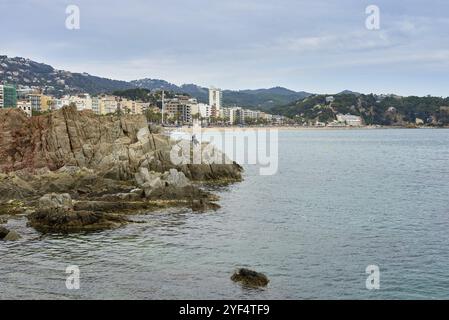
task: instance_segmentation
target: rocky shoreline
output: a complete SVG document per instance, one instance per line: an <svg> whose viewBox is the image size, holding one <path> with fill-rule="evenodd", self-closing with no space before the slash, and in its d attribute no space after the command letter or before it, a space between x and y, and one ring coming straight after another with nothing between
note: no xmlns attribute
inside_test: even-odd
<svg viewBox="0 0 449 320"><path fill-rule="evenodd" d="M41 232L71 232L99 230L118 227L129 222L127 215L176 206L188 207L197 212L218 209L217 196L207 191L202 187L204 183L238 182L242 179L242 169L237 163L221 164L174 165L169 158L175 142L155 128L149 127L144 116L118 115L98 116L88 111L77 112L76 108L66 107L52 113L29 119L19 110L0 110L0 128L3 133L0 138L0 225L15 215L26 215L29 226Z"/></svg>

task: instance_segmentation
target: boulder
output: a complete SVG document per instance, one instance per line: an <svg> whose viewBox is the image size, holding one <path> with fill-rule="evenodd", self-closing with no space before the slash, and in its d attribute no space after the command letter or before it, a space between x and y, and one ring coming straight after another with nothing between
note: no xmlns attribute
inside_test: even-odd
<svg viewBox="0 0 449 320"><path fill-rule="evenodd" d="M53 194L45 195L39 199L39 205L37 211L28 215L29 225L39 231L44 232L68 232L89 231L106 229L118 227L128 221L122 217L100 211L83 210L83 208L77 207L75 211L70 194ZM115 208L123 202L118 201L106 202L110 207ZM114 200L122 200L118 198Z"/></svg>
<svg viewBox="0 0 449 320"><path fill-rule="evenodd" d="M15 231L11 231L4 227L0 226L0 240L9 241L15 241L20 239L21 238Z"/></svg>
<svg viewBox="0 0 449 320"><path fill-rule="evenodd" d="M127 222L127 220L119 216L114 215L101 212L85 211L73 211L50 210L46 211L38 211L28 216L30 226L41 232L61 232L66 233L84 231L94 231L115 228L120 226Z"/></svg>
<svg viewBox="0 0 449 320"><path fill-rule="evenodd" d="M69 194L65 193L61 194L51 193L52 194L47 194L40 198L39 201L39 209L42 210L63 210L61 211L69 210L73 210L73 206L71 197Z"/></svg>
<svg viewBox="0 0 449 320"><path fill-rule="evenodd" d="M197 212L203 212L211 210L217 210L221 207L219 205L207 199L194 199L192 202L191 209L192 207L192 211Z"/></svg>
<svg viewBox="0 0 449 320"><path fill-rule="evenodd" d="M168 173L164 173L163 178L168 184L169 185L178 188L182 188L187 186L191 184L189 180L188 180L183 172L179 172L178 170L174 169L170 169Z"/></svg>
<svg viewBox="0 0 449 320"><path fill-rule="evenodd" d="M148 127L144 127L140 129L139 130L137 133L137 140L143 144L148 143L149 141L150 132Z"/></svg>
<svg viewBox="0 0 449 320"><path fill-rule="evenodd" d="M185 198L185 193L193 189L192 185L190 181L183 172L181 172L176 169L172 169L162 174L157 172L151 171L144 167L141 167L135 175L136 184L143 189L146 198L154 198L155 194L160 194L165 192L171 194L170 199L176 199L176 195L180 195L180 198Z"/></svg>
<svg viewBox="0 0 449 320"><path fill-rule="evenodd" d="M6 228L1 226L0 226L0 239L4 239L8 234L11 231Z"/></svg>
<svg viewBox="0 0 449 320"><path fill-rule="evenodd" d="M259 273L255 271L243 268L241 268L236 271L231 278L232 281L241 283L242 285L250 287L264 287L268 285L269 281L266 275Z"/></svg>
<svg viewBox="0 0 449 320"><path fill-rule="evenodd" d="M5 241L16 241L20 239L21 238L20 235L18 235L15 231L11 231L2 239Z"/></svg>

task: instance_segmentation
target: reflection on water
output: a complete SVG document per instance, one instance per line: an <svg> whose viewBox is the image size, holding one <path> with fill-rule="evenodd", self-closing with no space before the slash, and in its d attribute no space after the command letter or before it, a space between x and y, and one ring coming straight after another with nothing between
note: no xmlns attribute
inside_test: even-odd
<svg viewBox="0 0 449 320"><path fill-rule="evenodd" d="M20 217L9 220L8 227L17 231L24 237L20 242L0 242L0 298L65 299L95 298L148 299L199 299L226 298L283 299L306 298L447 298L449 290L449 259L447 231L449 227L449 130L360 130L344 131L280 132L279 153L279 173L273 176L260 176L256 167L246 166L245 182L213 189L221 196L221 209L214 213L197 214L185 209L175 209L130 217L136 222L115 230L74 235L40 234L26 227L26 218ZM269 287L263 290L246 290L230 281L233 270L243 265L268 274L271 281ZM379 265L381 272L381 290L373 292L365 289L365 268L371 264ZM81 290L68 292L65 285L67 265L79 265L81 272Z"/></svg>

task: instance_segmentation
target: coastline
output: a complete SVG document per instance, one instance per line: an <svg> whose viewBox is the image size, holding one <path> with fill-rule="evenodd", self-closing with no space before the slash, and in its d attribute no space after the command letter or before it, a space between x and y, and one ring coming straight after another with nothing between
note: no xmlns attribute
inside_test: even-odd
<svg viewBox="0 0 449 320"><path fill-rule="evenodd" d="M449 127L421 127L389 126L378 126L346 127L312 127L290 126L262 126L258 127L254 126L243 127L237 126L232 126L224 127L217 126L213 127L199 127L204 132L208 132L217 131L221 132L232 131L237 132L241 131L254 130L270 130L275 129L281 131L330 131L337 130L335 131L346 130L368 130L391 129L449 129ZM193 127L184 126L182 127L165 127L164 129L169 132L178 131L187 132L191 132L193 129Z"/></svg>

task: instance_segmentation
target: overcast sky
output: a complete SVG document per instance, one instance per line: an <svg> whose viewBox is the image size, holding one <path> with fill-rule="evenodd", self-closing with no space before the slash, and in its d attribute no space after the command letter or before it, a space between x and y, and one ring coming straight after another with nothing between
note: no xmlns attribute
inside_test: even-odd
<svg viewBox="0 0 449 320"><path fill-rule="evenodd" d="M25 57L52 65L56 68L77 72L83 72L115 79L132 80L146 77L163 79L177 84L188 83L232 89L260 88L278 86L318 93L334 93L346 89L362 92L449 96L449 0L413 0L405 1L321 0L309 1L287 0L96 0L0 0L1 26L0 54ZM69 30L65 28L66 6L75 3L80 9L81 19L80 30ZM380 8L380 30L367 30L365 8L373 3Z"/></svg>

